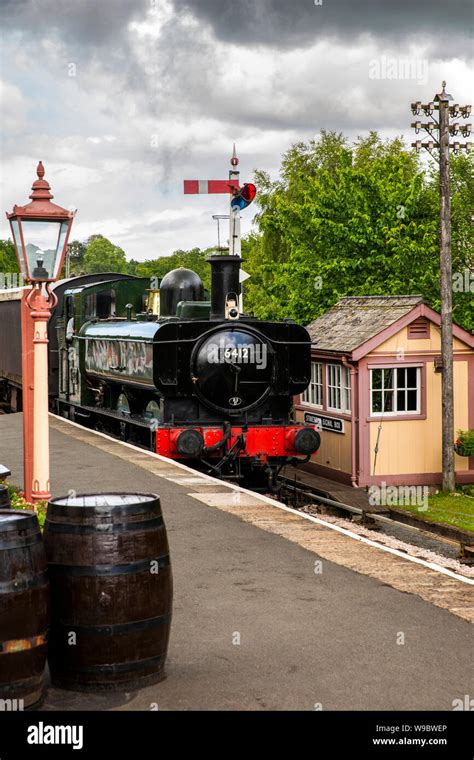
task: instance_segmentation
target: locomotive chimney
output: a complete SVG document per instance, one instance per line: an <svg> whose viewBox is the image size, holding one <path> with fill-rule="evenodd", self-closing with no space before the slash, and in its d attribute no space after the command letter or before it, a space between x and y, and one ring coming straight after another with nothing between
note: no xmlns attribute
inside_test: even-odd
<svg viewBox="0 0 474 760"><path fill-rule="evenodd" d="M236 317L231 314L226 314L226 307L234 295L237 303L241 288L239 278L240 268L242 259L234 255L214 255L207 259L211 266L211 320L220 320L226 318L234 318L238 317L238 305L236 311Z"/></svg>

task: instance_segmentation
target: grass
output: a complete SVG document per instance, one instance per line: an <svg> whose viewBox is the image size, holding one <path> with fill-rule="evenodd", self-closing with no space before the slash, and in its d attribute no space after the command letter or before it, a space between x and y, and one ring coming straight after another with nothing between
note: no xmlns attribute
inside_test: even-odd
<svg viewBox="0 0 474 760"><path fill-rule="evenodd" d="M428 497L428 509L425 511L417 505L409 506L401 503L398 508L408 511L416 516L429 521L441 523L453 526L465 530L474 531L474 487L467 486L461 491L457 491L453 493L439 492Z"/></svg>

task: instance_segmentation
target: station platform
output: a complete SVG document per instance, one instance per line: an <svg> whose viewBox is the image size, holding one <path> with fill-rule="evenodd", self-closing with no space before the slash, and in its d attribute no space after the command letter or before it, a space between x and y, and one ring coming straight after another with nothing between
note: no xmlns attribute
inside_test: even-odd
<svg viewBox="0 0 474 760"><path fill-rule="evenodd" d="M71 710L453 710L453 701L473 693L472 628L474 609L473 582L371 545L319 520L297 513L270 499L221 482L158 456L51 416L51 464L53 496L107 491L159 493L169 538L174 581L174 605L166 681L134 692L90 695L49 687L42 711ZM0 462L13 471L9 482L22 486L22 415L0 415Z"/></svg>

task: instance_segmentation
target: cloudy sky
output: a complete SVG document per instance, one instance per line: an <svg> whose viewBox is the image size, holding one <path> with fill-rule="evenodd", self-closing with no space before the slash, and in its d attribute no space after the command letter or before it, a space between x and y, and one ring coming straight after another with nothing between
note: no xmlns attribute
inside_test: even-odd
<svg viewBox="0 0 474 760"><path fill-rule="evenodd" d="M352 138L376 128L385 136L401 134L410 142L411 100L430 100L444 77L457 103L472 103L472 2L468 0L137 0L0 0L2 24L0 60L1 130L1 213L26 200L38 158L42 159L57 203L78 208L72 237L82 239L100 232L125 249L127 256L142 260L168 254L176 249L216 244L216 231L212 213L227 213L225 196L182 195L183 179L226 179L233 142L237 143L242 181L251 181L255 167L277 176L281 155L294 141L314 138L321 128L340 130ZM252 207L243 212L243 232L251 229ZM0 238L9 234L2 215Z"/></svg>

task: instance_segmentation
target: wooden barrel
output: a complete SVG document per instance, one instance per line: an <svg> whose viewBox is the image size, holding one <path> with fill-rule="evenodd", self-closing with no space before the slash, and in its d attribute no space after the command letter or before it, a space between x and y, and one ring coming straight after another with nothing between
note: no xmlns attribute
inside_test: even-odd
<svg viewBox="0 0 474 760"><path fill-rule="evenodd" d="M46 643L49 620L49 587L47 575L47 564L45 550L36 514L28 511L0 509L0 698L3 708L9 710L24 709L38 705L43 697L43 677L46 663L47 647Z"/></svg>
<svg viewBox="0 0 474 760"><path fill-rule="evenodd" d="M52 595L52 611L49 658L52 683L65 688L86 691L139 688L163 679L170 629L172 605L172 578L167 536L158 495L152 494L109 494L81 495L50 500L48 507L44 533Z"/></svg>
<svg viewBox="0 0 474 760"><path fill-rule="evenodd" d="M10 500L8 490L8 486L4 484L0 484L0 509L8 509L10 506Z"/></svg>

